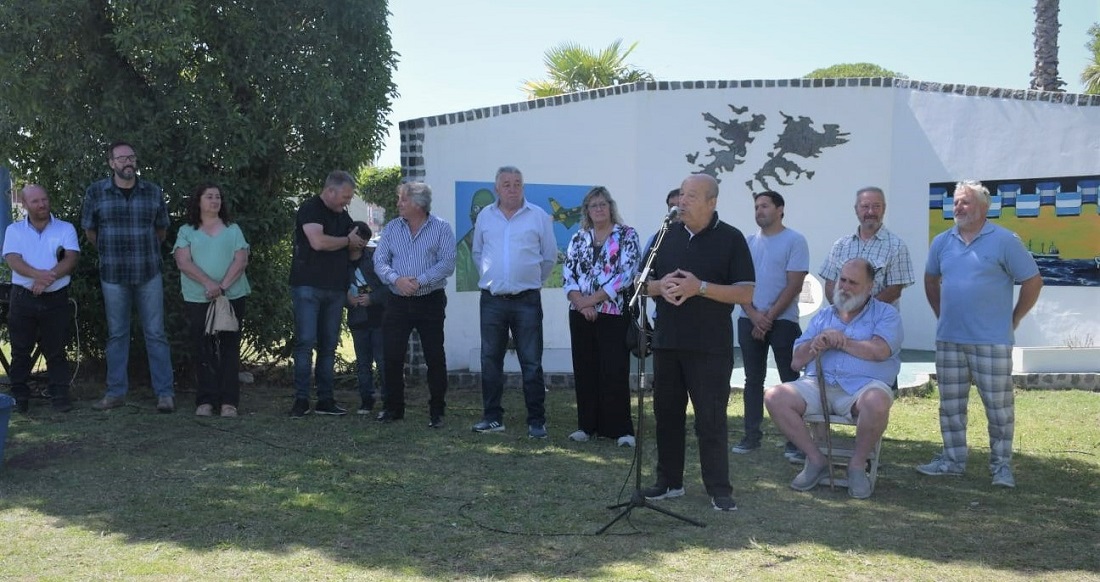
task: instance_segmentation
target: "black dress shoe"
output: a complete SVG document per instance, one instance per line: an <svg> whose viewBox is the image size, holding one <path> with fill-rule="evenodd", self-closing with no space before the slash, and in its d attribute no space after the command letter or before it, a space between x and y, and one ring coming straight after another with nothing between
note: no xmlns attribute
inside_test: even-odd
<svg viewBox="0 0 1100 582"><path fill-rule="evenodd" d="M65 413L70 412L73 408L70 400L66 398L67 399L58 399L52 401L52 407L53 411L61 413Z"/></svg>
<svg viewBox="0 0 1100 582"><path fill-rule="evenodd" d="M15 398L15 409L18 413L25 414L29 412L29 398Z"/></svg>
<svg viewBox="0 0 1100 582"><path fill-rule="evenodd" d="M428 427L434 429L438 429L443 428L444 424L443 415L431 415L430 420Z"/></svg>
<svg viewBox="0 0 1100 582"><path fill-rule="evenodd" d="M383 423L388 423L399 420L403 420L403 414L399 415L388 410L384 410L379 412L376 418L377 421Z"/></svg>

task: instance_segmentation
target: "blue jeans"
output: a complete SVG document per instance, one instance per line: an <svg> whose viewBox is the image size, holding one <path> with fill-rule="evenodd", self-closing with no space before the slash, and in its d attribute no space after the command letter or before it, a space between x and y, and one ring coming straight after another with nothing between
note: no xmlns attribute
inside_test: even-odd
<svg viewBox="0 0 1100 582"><path fill-rule="evenodd" d="M759 442L762 438L762 425L764 402L764 386L767 369L767 358L769 346L772 351L781 382L789 382L799 378L800 372L791 369L794 342L801 336L801 329L797 322L781 319L775 320L770 331L765 336L763 340L758 340L752 337L751 333L754 326L749 318L741 316L738 320L738 339L742 356L745 375L744 398L744 421L745 437Z"/></svg>
<svg viewBox="0 0 1100 582"><path fill-rule="evenodd" d="M536 289L514 298L495 297L485 291L481 292L480 307L481 354L483 405L483 416L485 420L503 422L504 409L501 404L504 386L503 365L510 330L513 339L522 374L528 425L545 425L545 383L542 365L543 341L543 314L540 292Z"/></svg>
<svg viewBox="0 0 1100 582"><path fill-rule="evenodd" d="M333 399L335 351L339 338L341 319L346 297L344 289L333 290L306 286L293 286L291 290L295 327L294 366L295 399L310 399L311 374L315 374L317 400ZM315 349L317 354L315 371L313 367L313 353Z"/></svg>
<svg viewBox="0 0 1100 582"><path fill-rule="evenodd" d="M104 299L108 330L106 350L107 374L107 397L122 398L128 393L128 365L131 335L131 313L135 303L144 334L153 391L157 397L174 396L174 381L169 345L164 329L163 279L158 274L142 284L116 284L100 280Z"/></svg>
<svg viewBox="0 0 1100 582"><path fill-rule="evenodd" d="M385 368L383 354L383 333L381 327L371 328L366 327L351 330L356 359L357 379L358 392L364 404L373 404L375 400L375 377L373 366L377 363L379 383L379 399L384 401L387 393L385 381Z"/></svg>

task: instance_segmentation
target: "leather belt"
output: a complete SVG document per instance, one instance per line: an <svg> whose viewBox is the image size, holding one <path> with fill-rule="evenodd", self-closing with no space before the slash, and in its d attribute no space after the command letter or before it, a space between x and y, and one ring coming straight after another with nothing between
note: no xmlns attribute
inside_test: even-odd
<svg viewBox="0 0 1100 582"><path fill-rule="evenodd" d="M51 292L44 292L36 296L32 291L20 285L12 285L12 293L29 296L34 298L43 299L52 297L63 293L67 293L67 286Z"/></svg>
<svg viewBox="0 0 1100 582"><path fill-rule="evenodd" d="M520 299L540 290L538 289L530 289L511 294L493 294L489 291L483 289L481 294L495 298L507 300L515 300Z"/></svg>

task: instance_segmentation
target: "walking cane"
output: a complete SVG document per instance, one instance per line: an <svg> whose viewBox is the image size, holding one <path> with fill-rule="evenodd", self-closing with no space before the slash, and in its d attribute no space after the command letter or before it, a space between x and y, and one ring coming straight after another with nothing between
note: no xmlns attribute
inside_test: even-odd
<svg viewBox="0 0 1100 582"><path fill-rule="evenodd" d="M835 491L835 484L833 464L833 451L831 435L831 430L830 413L827 398L825 381L821 363L821 355L819 352L815 357L815 361L820 402L824 419L827 460L829 473L830 489Z"/></svg>

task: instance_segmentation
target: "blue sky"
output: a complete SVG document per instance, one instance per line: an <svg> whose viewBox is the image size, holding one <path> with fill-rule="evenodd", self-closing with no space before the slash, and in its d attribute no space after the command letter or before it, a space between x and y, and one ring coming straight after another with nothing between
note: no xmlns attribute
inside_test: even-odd
<svg viewBox="0 0 1100 582"><path fill-rule="evenodd" d="M664 80L779 79L799 77L815 69L846 62L871 62L918 80L1009 88L1027 88L1033 66L1034 0L697 0L691 3L668 0L554 0L545 2L494 0L390 0L390 26L394 48L400 55L394 78L400 95L393 104L390 136L377 163L385 166L399 163L398 121L524 100L520 87L524 80L544 78L543 52L564 40L601 48L618 38L639 44L628 61ZM1060 75L1070 93L1083 91L1080 75L1088 60L1087 29L1100 19L1100 0L1061 0Z"/></svg>

